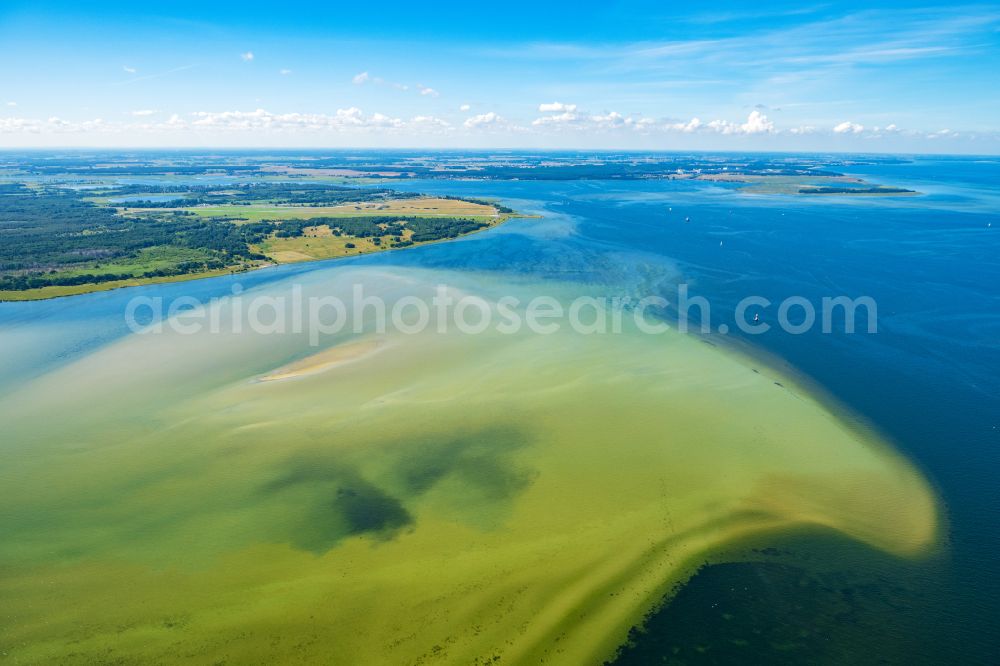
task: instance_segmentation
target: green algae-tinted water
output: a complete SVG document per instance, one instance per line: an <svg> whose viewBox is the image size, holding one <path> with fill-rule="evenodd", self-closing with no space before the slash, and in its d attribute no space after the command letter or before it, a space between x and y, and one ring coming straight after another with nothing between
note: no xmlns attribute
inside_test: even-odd
<svg viewBox="0 0 1000 666"><path fill-rule="evenodd" d="M919 471L860 424L832 412L791 379L746 358L677 333L649 336L627 328L622 334L363 334L324 341L340 353L313 347L304 335L154 334L128 336L93 348L56 368L25 380L0 400L5 435L0 507L0 597L5 651L22 663L122 661L405 663L430 662L586 663L611 658L636 624L711 554L769 535L817 529L901 560L925 557L937 546L940 526L936 497ZM347 293L358 282L391 300L403 293L428 296L439 282L489 297L498 289L496 276L399 268L361 268L310 279L305 294ZM262 285L255 295L284 295L292 280ZM543 285L520 282L518 289L537 292Z"/></svg>

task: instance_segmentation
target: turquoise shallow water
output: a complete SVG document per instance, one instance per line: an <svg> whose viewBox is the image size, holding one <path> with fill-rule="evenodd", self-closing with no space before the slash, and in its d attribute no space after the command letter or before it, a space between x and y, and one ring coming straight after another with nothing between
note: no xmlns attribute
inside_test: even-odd
<svg viewBox="0 0 1000 666"><path fill-rule="evenodd" d="M927 193L918 197L846 199L743 194L735 186L685 182L408 182L406 189L462 195L497 197L521 211L542 213L543 219L515 220L498 229L455 242L339 262L282 267L236 277L145 288L140 293L167 299L190 295L205 300L228 293L236 281L248 289L299 274L304 280L352 266L406 267L489 273L493 282L578 283L596 294L671 294L678 281L712 301L712 328L731 322L734 305L746 295L761 295L776 303L793 294L815 301L827 295L870 296L879 304L879 332L873 335L771 332L760 336L731 335L732 342L776 356L881 430L929 476L943 498L948 518L947 555L931 570L881 563L864 565L898 578L881 612L901 617L892 641L864 643L864 656L899 660L899 645L920 646L919 654L929 662L989 663L1000 647L994 620L1000 613L1000 566L994 556L1000 546L1000 497L995 480L1000 469L1000 220L1000 164L990 159L917 159L911 164L867 167L855 173L886 184L908 187ZM0 304L0 392L15 392L19 383L80 358L127 335L121 314L134 289L36 303ZM779 623L795 614L807 597L816 616L835 616L844 599L813 592L773 594L797 574L753 567L695 577L671 619L688 616L717 591L764 575L773 577L772 593L733 601L747 618L766 605L775 615L760 621ZM826 621L828 632L813 639L848 641L873 630L862 620L844 630L845 622ZM821 540L802 539L784 547L794 553L833 552ZM707 642L726 637L726 620L707 615ZM863 556L849 552L838 555L847 578ZM762 656L774 645L756 645Z"/></svg>

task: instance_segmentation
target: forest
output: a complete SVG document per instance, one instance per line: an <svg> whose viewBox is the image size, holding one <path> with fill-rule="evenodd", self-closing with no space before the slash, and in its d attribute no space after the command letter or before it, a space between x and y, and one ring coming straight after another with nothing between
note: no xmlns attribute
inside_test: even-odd
<svg viewBox="0 0 1000 666"><path fill-rule="evenodd" d="M186 210L158 210L154 201L147 208L129 201L130 215L122 215L115 206L92 201L96 198L175 193L184 197L184 206L192 206L211 197L210 202L246 203L273 202L311 206L373 201L415 196L378 188L368 189L293 184L251 183L224 186L129 185L110 188L85 190L0 182L0 291L20 291L55 285L97 284L133 278L158 278L226 269L243 270L270 260L253 248L272 236L283 238L302 237L308 229L326 224L335 236L372 239L378 247L399 247L455 237L484 228L489 222L461 217L428 217L397 215L367 215L245 222L231 217L203 217ZM135 209L151 209L148 215L134 213Z"/></svg>
<svg viewBox="0 0 1000 666"><path fill-rule="evenodd" d="M251 182L231 185L193 186L128 185L102 191L101 196L112 198L129 197L128 207L133 208L167 208L181 206L210 205L236 205L265 202L275 204L287 204L317 206L326 206L352 202L368 202L413 197L418 194L399 192L384 188L365 188L312 184L296 184L261 182ZM177 198L162 199L158 196L177 193ZM157 196L156 200L138 198L145 194Z"/></svg>

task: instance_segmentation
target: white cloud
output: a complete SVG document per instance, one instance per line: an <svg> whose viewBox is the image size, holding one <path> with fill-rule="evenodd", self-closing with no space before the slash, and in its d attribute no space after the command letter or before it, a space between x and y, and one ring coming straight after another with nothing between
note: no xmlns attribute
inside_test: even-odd
<svg viewBox="0 0 1000 666"><path fill-rule="evenodd" d="M874 126L869 129L869 135L873 138L879 138L886 135L900 135L905 133L898 128L897 124L892 123L884 127ZM911 131L909 134L913 134Z"/></svg>
<svg viewBox="0 0 1000 666"><path fill-rule="evenodd" d="M427 96L438 97L439 93L435 89L418 84L419 94L423 96Z"/></svg>
<svg viewBox="0 0 1000 666"><path fill-rule="evenodd" d="M659 123L656 119L639 115L626 115L614 110L599 114L594 114L580 109L577 105L558 102L539 104L539 110L549 114L532 120L533 127L540 128L609 131L624 129L640 131L645 133L658 129L668 129L682 130L687 127L692 131L700 125L700 121L695 119L691 123L677 123L673 125Z"/></svg>
<svg viewBox="0 0 1000 666"><path fill-rule="evenodd" d="M758 110L754 110L748 116L745 122L739 123L720 119L704 122L696 116L687 121L679 120L667 120L659 121L653 118L622 114L614 111L601 115L591 115L586 120L587 126L607 129L628 128L646 132L655 130L690 134L699 133L714 133L728 135L748 135L778 133L779 131L771 120ZM537 126L548 124L556 119L567 120L565 113L560 116L551 116L552 121L541 118L533 124Z"/></svg>
<svg viewBox="0 0 1000 666"><path fill-rule="evenodd" d="M0 132L6 136L23 135L25 145L44 143L44 139L29 138L51 136L53 144L68 136L94 136L89 142L108 142L108 135L156 137L150 141L183 140L185 135L199 142L229 136L237 143L271 135L279 142L297 136L302 141L318 141L311 136L332 138L336 135L363 137L367 135L425 137L448 135L460 130L489 134L514 136L534 132L539 138L560 133L573 133L583 143L588 135L613 134L627 142L626 134L681 133L690 135L709 134L740 136L782 134L786 137L853 135L867 139L898 140L905 138L949 146L975 140L1000 141L1000 134L974 135L949 129L934 131L900 130L894 123L883 127L867 127L848 121L831 128L800 126L780 130L760 111L751 112L743 123L719 119L705 122L696 117L686 120L661 120L636 114L628 115L615 111L593 114L583 110L545 113L526 126L493 112L472 115L459 124L431 115L419 115L406 119L381 113L366 113L352 106L329 113L275 113L259 108L253 110L203 111L182 115L150 109L141 109L124 112L121 120L106 122L99 118L87 120L68 120L55 116L47 118L0 117Z"/></svg>
<svg viewBox="0 0 1000 666"><path fill-rule="evenodd" d="M573 104L565 104L558 102L553 102L551 103L543 103L539 105L538 110L543 113L554 112L567 112L571 113L577 111L577 105Z"/></svg>
<svg viewBox="0 0 1000 666"><path fill-rule="evenodd" d="M935 132L927 134L927 139L952 138L959 137L958 133L950 129L945 128Z"/></svg>
<svg viewBox="0 0 1000 666"><path fill-rule="evenodd" d="M463 112L467 112L471 109L471 105L467 103L463 104L459 107L459 111Z"/></svg>
<svg viewBox="0 0 1000 666"><path fill-rule="evenodd" d="M276 114L262 109L251 111L193 112L190 127L196 129L210 129L228 132L235 131L266 131L285 132L308 131L361 131L382 130L401 131L405 130L441 132L452 127L447 121L431 116L418 116L409 121L379 113L366 114L356 106L337 110L334 114L317 114L295 113ZM170 120L175 126L184 124L184 120L174 116Z"/></svg>
<svg viewBox="0 0 1000 666"><path fill-rule="evenodd" d="M353 84L357 85L361 85L369 81L371 78L368 72L366 71L355 75L352 79Z"/></svg>
<svg viewBox="0 0 1000 666"><path fill-rule="evenodd" d="M9 101L5 103L7 107L15 107L17 106L17 102L13 101Z"/></svg>
<svg viewBox="0 0 1000 666"><path fill-rule="evenodd" d="M67 121L55 116L44 120L20 118L0 118L0 133L42 134L132 132L144 133L211 132L226 134L243 132L287 134L310 133L338 133L397 132L410 131L417 134L440 134L452 131L454 127L445 120L429 115L417 116L408 121L380 113L367 114L357 107L337 109L334 114L273 113L263 109L248 111L231 110L218 112L200 111L183 116L173 113L166 121L150 118L155 113L130 113L137 120L128 122L107 123L100 119L80 121Z"/></svg>
<svg viewBox="0 0 1000 666"><path fill-rule="evenodd" d="M69 122L54 116L44 120L13 117L0 118L0 133L28 133L32 134L51 133L78 133L104 131L116 128L99 118L77 122Z"/></svg>
<svg viewBox="0 0 1000 666"><path fill-rule="evenodd" d="M283 76L286 76L292 74L292 70L290 69L284 68L279 70L279 74Z"/></svg>
<svg viewBox="0 0 1000 666"><path fill-rule="evenodd" d="M358 117L360 126L364 126L380 128L393 128L397 129L402 128L406 125L401 119L390 117L380 113L375 113L370 116L366 122L363 116Z"/></svg>
<svg viewBox="0 0 1000 666"><path fill-rule="evenodd" d="M0 133L37 133L41 131L42 124L39 120L13 117L0 118Z"/></svg>
<svg viewBox="0 0 1000 666"><path fill-rule="evenodd" d="M532 121L532 126L541 129L548 128L558 130L568 129L586 131L633 130L645 132L659 128L656 119L634 115L625 115L616 111L611 111L601 114L590 114L585 111L576 111L577 105L554 103L550 105L541 105L551 109L557 104L565 110L560 113L552 113L539 117ZM687 125L679 122L676 127L663 125L660 129L679 129Z"/></svg>
<svg viewBox="0 0 1000 666"><path fill-rule="evenodd" d="M463 124L468 129L474 129L501 126L506 124L506 120L501 116L492 111L487 113L481 114L468 118Z"/></svg>
<svg viewBox="0 0 1000 666"><path fill-rule="evenodd" d="M250 62L254 60L254 55L252 51L248 51L241 54L241 59L246 62Z"/></svg>
<svg viewBox="0 0 1000 666"><path fill-rule="evenodd" d="M702 127L702 123L699 118L695 117L687 122L678 122L670 124L667 129L669 129L686 133L694 133Z"/></svg>
<svg viewBox="0 0 1000 666"><path fill-rule="evenodd" d="M124 71L129 74L133 74L137 73L137 69L126 65L127 66L123 66L123 71Z"/></svg>
<svg viewBox="0 0 1000 666"><path fill-rule="evenodd" d="M606 127L617 127L627 123L631 125L631 119L628 119L621 114L615 111L612 111L604 115L594 115L590 117L591 121L599 126Z"/></svg>
<svg viewBox="0 0 1000 666"><path fill-rule="evenodd" d="M531 122L535 126L569 124L577 121L579 117L576 113L566 112L564 113L540 117Z"/></svg>
<svg viewBox="0 0 1000 666"><path fill-rule="evenodd" d="M848 121L844 121L833 128L833 132L839 134L846 134L848 133L859 134L864 131L864 125L859 124Z"/></svg>
<svg viewBox="0 0 1000 666"><path fill-rule="evenodd" d="M440 132L451 130L453 126L448 122L434 116L417 116L411 119L410 124L413 128L423 129Z"/></svg>
<svg viewBox="0 0 1000 666"><path fill-rule="evenodd" d="M775 129L774 123L758 110L754 110L748 116L746 122L739 124L730 121L718 119L709 122L703 126L707 130L726 135L741 134L747 135L773 133Z"/></svg>
<svg viewBox="0 0 1000 666"><path fill-rule="evenodd" d="M727 134L734 134L737 126L733 122L718 119L708 122L704 127L707 129L718 133Z"/></svg>
<svg viewBox="0 0 1000 666"><path fill-rule="evenodd" d="M758 110L754 110L749 115L746 122L740 126L740 131L745 134L753 134L770 133L774 131L774 123Z"/></svg>

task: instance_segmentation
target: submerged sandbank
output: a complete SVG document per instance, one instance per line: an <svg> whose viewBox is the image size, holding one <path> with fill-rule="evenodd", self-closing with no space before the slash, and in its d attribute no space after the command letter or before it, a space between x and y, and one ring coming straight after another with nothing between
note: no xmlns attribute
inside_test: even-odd
<svg viewBox="0 0 1000 666"><path fill-rule="evenodd" d="M739 357L681 334L584 336L567 332L554 335L392 335L375 354L370 337L312 355L304 337L135 335L29 384L0 406L12 443L4 454L0 554L1 628L20 661L176 660L179 646L196 661L305 660L345 663L597 662L610 656L632 626L709 552L753 535L820 526L902 557L918 557L936 545L937 500L918 470L871 434L839 418L786 378L753 369ZM463 277L372 269L350 274L387 294L430 292L437 279L459 285ZM251 381L269 373L296 381Z"/></svg>

